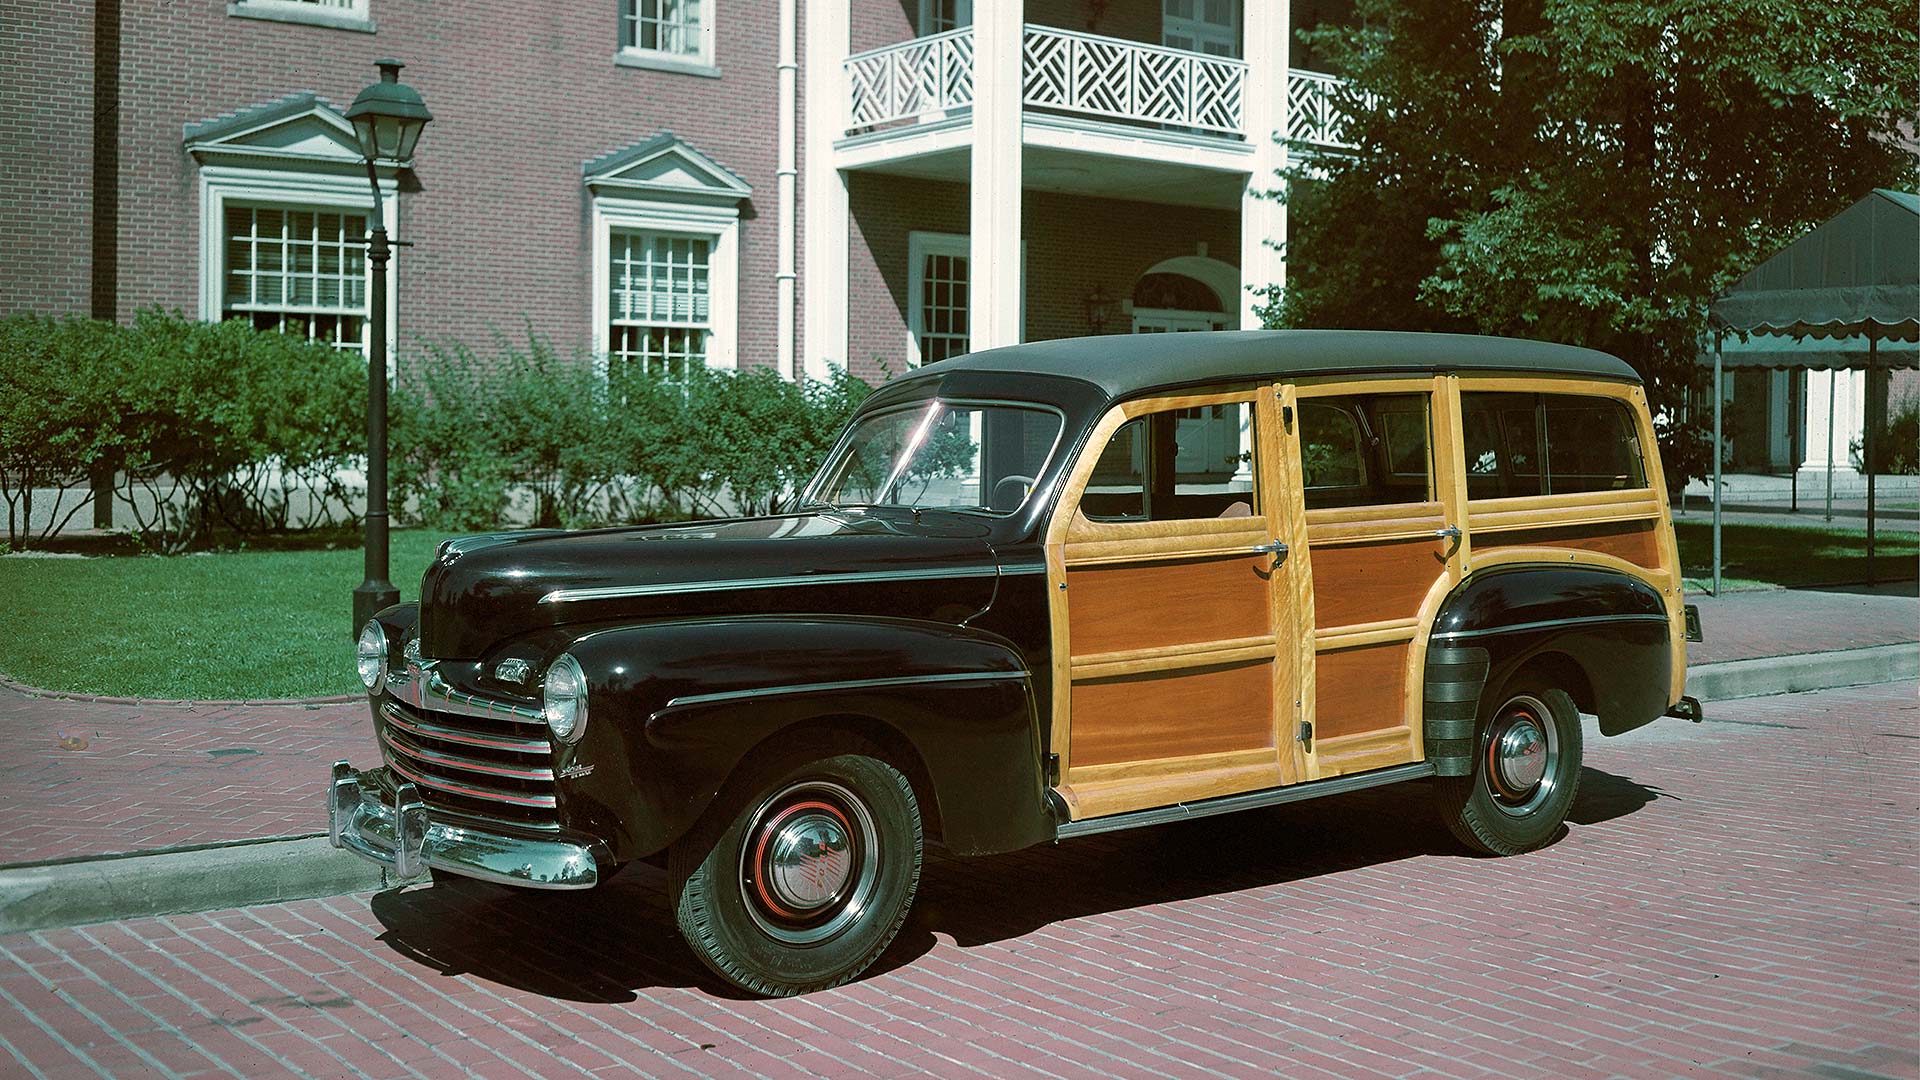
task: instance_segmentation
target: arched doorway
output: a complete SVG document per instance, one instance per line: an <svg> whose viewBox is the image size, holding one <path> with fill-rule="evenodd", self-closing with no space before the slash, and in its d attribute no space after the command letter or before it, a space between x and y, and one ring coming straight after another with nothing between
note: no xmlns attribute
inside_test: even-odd
<svg viewBox="0 0 1920 1080"><path fill-rule="evenodd" d="M1198 331L1233 328L1238 322L1239 271L1231 265L1200 254L1167 259L1149 268L1136 283L1132 297L1134 333Z"/></svg>

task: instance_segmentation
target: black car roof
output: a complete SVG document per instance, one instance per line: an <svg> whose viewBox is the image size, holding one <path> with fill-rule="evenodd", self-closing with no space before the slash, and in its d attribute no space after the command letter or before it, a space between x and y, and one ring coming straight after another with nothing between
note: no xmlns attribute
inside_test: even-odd
<svg viewBox="0 0 1920 1080"><path fill-rule="evenodd" d="M1508 338L1432 333L1336 330L1270 330L1118 335L1038 341L959 356L921 367L902 383L966 372L1041 374L1075 379L1096 385L1112 400L1146 391L1255 378L1354 373L1478 371L1509 373L1555 373L1638 382L1640 378L1628 364L1606 353L1573 346Z"/></svg>

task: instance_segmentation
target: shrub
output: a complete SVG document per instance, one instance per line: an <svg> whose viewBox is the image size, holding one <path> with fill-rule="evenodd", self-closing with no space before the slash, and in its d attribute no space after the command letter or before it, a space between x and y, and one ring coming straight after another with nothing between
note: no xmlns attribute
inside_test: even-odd
<svg viewBox="0 0 1920 1080"><path fill-rule="evenodd" d="M91 500L90 469L119 445L123 437L115 423L115 390L107 376L118 354L118 328L109 323L71 318L57 320L32 314L0 318L0 496L6 504L8 546L19 550L45 541L63 529ZM34 530L36 489L56 492L44 525Z"/></svg>
<svg viewBox="0 0 1920 1080"><path fill-rule="evenodd" d="M1874 470L1878 475L1914 475L1920 472L1920 394L1909 392L1897 401L1889 403L1883 423L1875 433ZM1858 469L1865 470L1865 439L1853 439L1850 443L1851 463Z"/></svg>

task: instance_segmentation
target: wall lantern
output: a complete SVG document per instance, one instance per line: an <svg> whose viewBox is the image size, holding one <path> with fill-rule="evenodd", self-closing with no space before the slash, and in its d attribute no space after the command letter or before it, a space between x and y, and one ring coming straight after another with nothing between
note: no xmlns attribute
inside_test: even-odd
<svg viewBox="0 0 1920 1080"><path fill-rule="evenodd" d="M1101 285L1097 284L1086 299L1087 318L1092 335L1104 335L1107 322L1112 315L1113 301Z"/></svg>

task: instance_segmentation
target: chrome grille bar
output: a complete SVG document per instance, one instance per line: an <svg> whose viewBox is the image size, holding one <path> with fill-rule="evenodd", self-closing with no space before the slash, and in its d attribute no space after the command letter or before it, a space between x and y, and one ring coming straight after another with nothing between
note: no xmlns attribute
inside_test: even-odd
<svg viewBox="0 0 1920 1080"><path fill-rule="evenodd" d="M390 726L413 735L440 741L498 750L547 756L551 750L551 743L546 739L493 733L452 727L426 720L410 714L405 707L390 700L382 705L383 716Z"/></svg>
<svg viewBox="0 0 1920 1080"><path fill-rule="evenodd" d="M434 791L481 800L540 809L557 809L557 798L552 794L538 794L508 790L456 779L435 773L422 767L419 762L407 758L403 752L389 744L384 746L388 765L396 774Z"/></svg>
<svg viewBox="0 0 1920 1080"><path fill-rule="evenodd" d="M544 782L552 782L554 778L551 768L500 762L426 747L398 732L384 730L381 735L394 751L428 764L516 780Z"/></svg>

